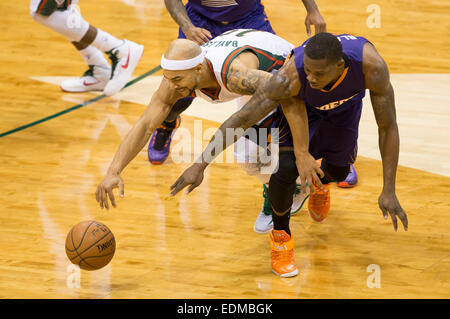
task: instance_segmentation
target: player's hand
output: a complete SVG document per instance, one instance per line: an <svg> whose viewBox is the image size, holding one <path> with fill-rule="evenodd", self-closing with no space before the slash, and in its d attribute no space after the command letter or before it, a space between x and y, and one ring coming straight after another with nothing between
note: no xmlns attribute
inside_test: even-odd
<svg viewBox="0 0 450 319"><path fill-rule="evenodd" d="M190 185L187 191L187 195L194 189L202 183L204 176L204 169L198 164L194 164L187 169L183 173L170 188L172 191L170 195L173 196L175 195L184 188L189 185Z"/></svg>
<svg viewBox="0 0 450 319"><path fill-rule="evenodd" d="M307 13L305 21L305 24L308 37L312 36L311 35L311 25L314 25L315 30L315 34L322 32L326 32L326 22L318 11L313 11Z"/></svg>
<svg viewBox="0 0 450 319"><path fill-rule="evenodd" d="M398 228L397 220L397 216L401 221L406 232L408 229L408 221L407 216L400 204L394 192L387 192L389 193L382 192L378 200L379 206L382 212L385 219L388 219L388 213L391 217L395 232Z"/></svg>
<svg viewBox="0 0 450 319"><path fill-rule="evenodd" d="M105 208L109 210L108 196L113 207L116 207L115 196L114 198L113 189L118 187L120 197L124 197L124 184L122 179L119 175L107 174L104 178L99 184L96 191L96 199L102 209Z"/></svg>
<svg viewBox="0 0 450 319"><path fill-rule="evenodd" d="M201 45L209 41L212 37L211 33L208 30L201 28L196 27L192 25L193 26L185 27L187 28L182 28L183 33L185 34L187 39L194 41Z"/></svg>
<svg viewBox="0 0 450 319"><path fill-rule="evenodd" d="M323 186L319 177L323 177L324 173L317 164L316 160L315 160L308 151L304 153L296 153L296 164L299 175L301 182L301 189L302 193L306 193L306 181L310 189L310 193L314 193L313 180L314 180L317 186L322 188Z"/></svg>

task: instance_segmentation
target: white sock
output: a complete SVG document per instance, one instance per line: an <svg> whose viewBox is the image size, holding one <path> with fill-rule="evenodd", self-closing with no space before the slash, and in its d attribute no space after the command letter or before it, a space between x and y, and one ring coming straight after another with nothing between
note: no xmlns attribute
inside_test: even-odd
<svg viewBox="0 0 450 319"><path fill-rule="evenodd" d="M110 67L107 61L100 50L92 46L88 46L87 48L78 51L82 56L85 62L89 65L94 65L106 67Z"/></svg>
<svg viewBox="0 0 450 319"><path fill-rule="evenodd" d="M101 29L97 28L98 33L95 39L91 45L104 52L107 52L122 45L125 41L118 39L110 34L101 30Z"/></svg>

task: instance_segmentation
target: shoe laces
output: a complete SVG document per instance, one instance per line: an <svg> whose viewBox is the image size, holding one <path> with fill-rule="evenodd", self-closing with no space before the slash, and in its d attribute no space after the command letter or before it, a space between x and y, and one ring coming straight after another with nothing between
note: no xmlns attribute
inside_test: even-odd
<svg viewBox="0 0 450 319"><path fill-rule="evenodd" d="M112 78L117 65L119 61L118 52L118 50L117 49L114 53L113 50L109 50L111 51L106 52L108 56L111 61L111 78Z"/></svg>
<svg viewBox="0 0 450 319"><path fill-rule="evenodd" d="M160 151L165 147L167 146L167 143L171 135L172 131L172 130L167 129L166 127L160 126L157 130L156 136L155 136L153 144L153 148L158 151Z"/></svg>
<svg viewBox="0 0 450 319"><path fill-rule="evenodd" d="M272 249L272 254L273 258L276 262L289 263L293 262L294 260L294 251L293 249L289 249L277 250ZM282 242L276 243L278 247L279 246L285 244Z"/></svg>
<svg viewBox="0 0 450 319"><path fill-rule="evenodd" d="M310 197L311 204L316 207L321 207L326 206L330 203L330 198L329 194L330 190L326 188L323 190L315 185L315 182L314 184L314 188L315 194L311 194Z"/></svg>

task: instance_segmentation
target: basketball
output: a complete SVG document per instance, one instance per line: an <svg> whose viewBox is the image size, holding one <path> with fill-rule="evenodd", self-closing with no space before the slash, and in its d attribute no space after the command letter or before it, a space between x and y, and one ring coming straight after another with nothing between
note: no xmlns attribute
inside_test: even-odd
<svg viewBox="0 0 450 319"><path fill-rule="evenodd" d="M107 226L97 221L83 221L73 226L66 238L65 248L67 256L72 263L77 265L84 270L97 270L102 268L108 264L114 256L115 250L115 239L113 234Z"/></svg>

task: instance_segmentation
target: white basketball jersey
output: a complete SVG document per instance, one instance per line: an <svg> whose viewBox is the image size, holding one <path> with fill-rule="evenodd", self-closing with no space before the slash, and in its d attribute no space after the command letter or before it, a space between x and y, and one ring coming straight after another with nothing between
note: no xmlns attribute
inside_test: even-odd
<svg viewBox="0 0 450 319"><path fill-rule="evenodd" d="M242 96L242 95L231 92L226 88L227 74L232 61L241 53L245 51L251 51L259 58L259 70L270 72L280 68L295 46L272 33L250 29L237 29L226 32L201 46L202 50L206 51L205 57L208 65L214 74L217 82L217 87L213 90L199 89L195 91L196 96L213 103L217 103L226 102Z"/></svg>

